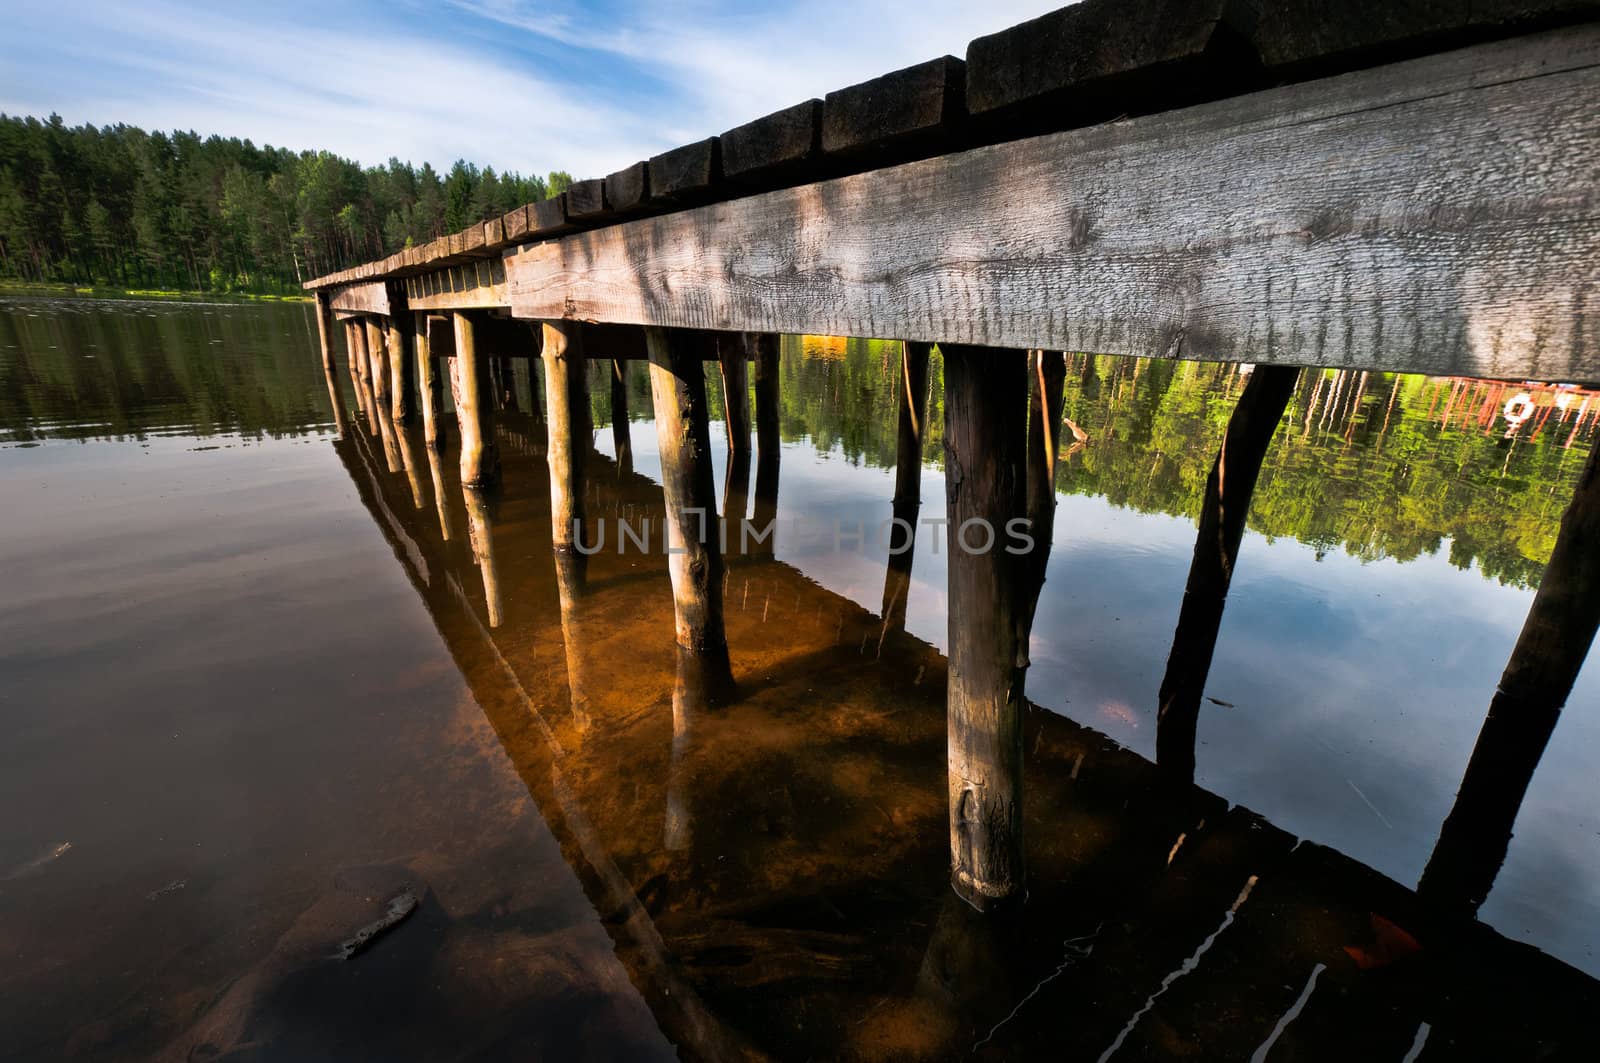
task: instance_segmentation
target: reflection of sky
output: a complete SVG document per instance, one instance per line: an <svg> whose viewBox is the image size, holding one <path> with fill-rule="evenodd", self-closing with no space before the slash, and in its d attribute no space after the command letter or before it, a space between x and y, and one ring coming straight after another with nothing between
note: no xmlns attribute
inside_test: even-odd
<svg viewBox="0 0 1600 1063"><path fill-rule="evenodd" d="M1451 567L1445 551L1404 564L1390 560L1365 564L1336 550L1317 562L1314 547L1247 533L1206 692L1233 707L1204 703L1199 729L1197 782L1297 835L1329 845L1408 885L1415 885L1450 806L1492 695L1533 595ZM1116 508L1100 497L1060 496L1056 539L1031 643L1030 698L1153 758L1157 696L1193 548L1192 521ZM1508 860L1480 916L1509 938L1524 940L1591 973L1600 974L1600 816L1595 813L1594 765L1600 752L1600 667L1585 667L1527 796ZM886 548L870 530L888 517L894 473L847 463L839 450L824 456L805 441L784 447L779 518L805 525L780 527L777 555L825 587L875 612L881 605ZM946 572L931 535L919 529L907 629L941 649L946 649ZM633 424L636 468L660 479L653 424ZM923 469L923 519L944 517L943 474ZM869 528L864 546L834 553L834 522ZM719 493L724 469L725 435L719 423L712 430ZM610 432L602 430L596 440L609 454Z"/></svg>

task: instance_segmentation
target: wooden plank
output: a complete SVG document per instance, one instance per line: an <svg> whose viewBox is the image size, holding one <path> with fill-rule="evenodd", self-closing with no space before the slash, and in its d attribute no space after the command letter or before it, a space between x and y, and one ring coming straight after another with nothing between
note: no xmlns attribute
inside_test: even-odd
<svg viewBox="0 0 1600 1063"><path fill-rule="evenodd" d="M619 211L633 210L643 204L650 194L650 186L648 178L648 162L641 161L605 177L605 196L612 209Z"/></svg>
<svg viewBox="0 0 1600 1063"><path fill-rule="evenodd" d="M590 221L609 216L610 212L605 196L605 183L603 179L590 179L574 182L565 194L567 215L572 221Z"/></svg>
<svg viewBox="0 0 1600 1063"><path fill-rule="evenodd" d="M531 205L532 235L542 236L569 229L567 218L567 199L564 193Z"/></svg>
<svg viewBox="0 0 1600 1063"><path fill-rule="evenodd" d="M510 300L515 316L769 332L809 332L1005 346L1552 379L1600 379L1600 316L1587 309L1600 255L1600 27L1586 27L1511 40L1148 117L1024 140L641 220L526 248L509 262Z"/></svg>
<svg viewBox="0 0 1600 1063"><path fill-rule="evenodd" d="M678 199L703 196L721 179L721 162L719 141L716 136L682 146L652 157L648 162L652 199Z"/></svg>
<svg viewBox="0 0 1600 1063"><path fill-rule="evenodd" d="M972 41L967 48L966 100L970 114L983 116L986 126L999 120L1028 120L1029 125L1059 129L1098 118L1188 104L1238 91L1238 73L1249 74L1254 64L1239 62L1255 19L1254 7L1238 0L1088 0Z"/></svg>
<svg viewBox="0 0 1600 1063"><path fill-rule="evenodd" d="M387 284L381 280L361 283L349 284L333 289L330 298L330 307L337 312L350 312L366 314L388 315L390 311L390 295Z"/></svg>
<svg viewBox="0 0 1600 1063"><path fill-rule="evenodd" d="M765 116L723 133L720 138L723 172L727 178L745 181L761 178L774 178L789 173L797 173L821 155L822 100L812 99Z"/></svg>
<svg viewBox="0 0 1600 1063"><path fill-rule="evenodd" d="M905 150L919 142L934 143L958 130L965 115L964 96L965 62L952 56L943 56L828 94L824 99L820 146L827 154L856 154L871 151Z"/></svg>
<svg viewBox="0 0 1600 1063"><path fill-rule="evenodd" d="M517 241L526 237L530 230L530 207L525 205L517 208L503 216L502 223L505 239L509 241Z"/></svg>
<svg viewBox="0 0 1600 1063"><path fill-rule="evenodd" d="M1316 0L1283 0L1262 6L1252 40L1263 65L1276 76L1350 69L1435 50L1469 40L1600 15L1598 0L1411 0L1402 4L1391 0L1345 0L1335 5Z"/></svg>
<svg viewBox="0 0 1600 1063"><path fill-rule="evenodd" d="M494 308L509 306L505 261L502 257L463 263L414 278L416 291L408 287L408 304L412 310L435 311Z"/></svg>

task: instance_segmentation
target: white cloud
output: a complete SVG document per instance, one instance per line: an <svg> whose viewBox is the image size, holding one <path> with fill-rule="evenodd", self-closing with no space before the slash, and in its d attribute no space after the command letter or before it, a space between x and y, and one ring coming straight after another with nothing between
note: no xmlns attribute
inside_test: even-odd
<svg viewBox="0 0 1600 1063"><path fill-rule="evenodd" d="M0 44L0 108L12 113L61 113L68 122L121 123L240 136L293 148L325 148L375 165L392 156L445 167L457 157L529 173L561 168L595 177L674 145L709 135L787 105L947 51L960 55L969 39L1057 6L1060 0L1001 0L980 6L963 0L867 0L777 4L752 14L719 3L624 0L610 9L521 0L451 0L452 6L301 12L239 4L199 9L172 3L61 2L30 6L7 17L9 42Z"/></svg>

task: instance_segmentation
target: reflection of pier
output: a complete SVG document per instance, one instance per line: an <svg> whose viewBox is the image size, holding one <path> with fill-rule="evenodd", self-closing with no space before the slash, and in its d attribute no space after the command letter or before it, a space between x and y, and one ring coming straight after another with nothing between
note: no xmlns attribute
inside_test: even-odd
<svg viewBox="0 0 1600 1063"><path fill-rule="evenodd" d="M1301 369L1320 367L1301 432L1353 423L1377 371L1600 378L1595 318L1581 311L1594 280L1600 30L1563 5L1511 5L1514 15L1433 7L1396 22L1283 5L1151 3L1131 36L1121 4L1092 0L972 43L966 65L944 57L764 118L443 238L315 281L328 367L335 311L345 316L360 417L340 448L390 489L372 502L541 807L566 821L570 858L620 927L619 945L668 1024L707 1058L742 1055L775 1030L798 1057L951 1055L955 1045L1078 1056L1134 1050L1164 1055L1199 1037L1210 1056L1246 1057L1280 1035L1340 1056L1400 1055L1428 1030L1480 1054L1520 1058L1540 1043L1574 1051L1596 984L1473 923L1531 773L1594 634L1596 475L1591 461L1422 889L1414 894L1193 787L1194 732L1255 482ZM1029 640L1052 534L1065 350L1255 362L1210 470L1185 596L1160 693L1157 769L1028 704ZM816 330L903 342L896 517L917 512L929 345L939 344L948 532L949 662L904 633L910 554L887 568L882 615L872 616L775 561L771 538L734 552L719 540L704 374L715 364L730 400L725 523L745 528L751 419L756 437L752 529L765 534L779 501L776 334ZM612 388L617 465L590 453L586 361L648 359L662 486L631 474L625 389ZM458 439L455 463L407 440L431 359L448 355ZM581 526L618 509L662 518L670 553L624 562L617 538L592 557L579 548ZM1030 985L1073 1013L1070 1030L1004 1016ZM516 411L508 359L541 357L545 386L526 418ZM1453 382L1442 420L1490 413L1496 398ZM1279 1014L1316 988L1285 1033L1215 1016ZM1555 419L1532 394L1514 412L1534 435ZM417 450L427 453L438 519L429 518ZM1579 397L1568 442L1592 419ZM1027 547L1008 551L1015 525L1033 531ZM1574 394L1551 397L1564 425Z"/></svg>
<svg viewBox="0 0 1600 1063"><path fill-rule="evenodd" d="M1248 811L1191 786L1172 787L1156 768L1082 727L1017 700L976 713L1010 713L1016 736L997 747L981 716L946 715L947 662L928 646L771 558L732 559L721 586L683 589L660 552L620 554L614 537L588 560L581 593L569 594L551 515L581 500L586 519L666 513L663 488L593 453L584 433L570 434L573 499L552 488L550 434L563 418L496 411L501 477L487 496L462 491L457 461L438 462L434 476L412 475L403 425L384 432L380 405L371 430L356 420L336 448L617 943L618 952L670 1035L699 1058L947 1056L984 1041L980 1055L1174 1055L1178 1044L1202 1043L1210 1056L1248 1057L1309 984L1316 987L1278 1049L1334 1058L1401 1057L1427 1024L1429 1043L1522 1059L1538 1044L1588 1044L1581 1017L1600 1000L1595 982L1474 922L1461 911L1471 885L1442 875L1419 895L1327 849L1294 840ZM713 707L696 654L683 652L682 600L716 597L738 696ZM958 862L1020 878L1026 854L1028 902L984 919L950 896L952 845ZM954 754L974 738L1003 755L983 782L1013 826L996 834L993 817L962 815ZM1496 824L1521 796L1516 785L1474 786L1490 801L1462 803L1446 834L1500 844ZM975 498L974 505L1027 508L1022 481ZM1576 646L1571 610L1555 603L1541 613L1565 638L1546 645ZM703 448L680 458L683 473L704 476ZM1541 688L1542 720L1552 720L1562 692ZM1008 576L980 574L971 587L999 591ZM991 384L1026 389L1027 363L1019 358L1016 377ZM693 380L679 375L680 402L696 402ZM1015 465L1031 457L1019 432Z"/></svg>

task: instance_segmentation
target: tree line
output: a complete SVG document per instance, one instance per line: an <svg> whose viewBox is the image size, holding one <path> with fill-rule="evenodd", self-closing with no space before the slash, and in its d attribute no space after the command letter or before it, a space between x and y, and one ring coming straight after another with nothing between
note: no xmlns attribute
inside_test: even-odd
<svg viewBox="0 0 1600 1063"><path fill-rule="evenodd" d="M384 166L366 167L331 153L256 146L248 140L181 132L150 132L128 125L68 127L56 114L46 120L0 114L0 277L28 282L271 293L297 291L302 281L448 234L565 190L572 178L564 172L525 176L459 161L445 174L392 158Z"/></svg>

